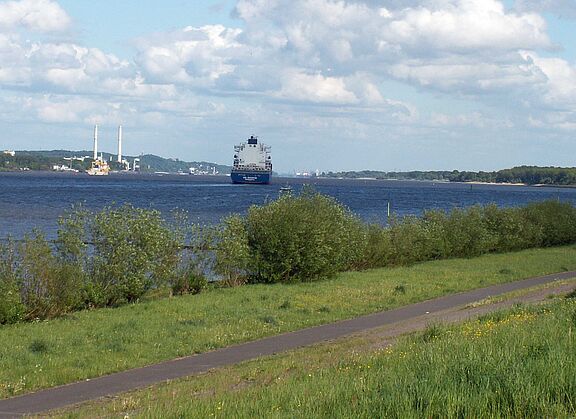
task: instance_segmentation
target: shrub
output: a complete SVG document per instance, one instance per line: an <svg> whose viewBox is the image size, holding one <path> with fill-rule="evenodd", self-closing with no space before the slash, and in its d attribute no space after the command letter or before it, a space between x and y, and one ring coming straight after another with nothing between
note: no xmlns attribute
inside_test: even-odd
<svg viewBox="0 0 576 419"><path fill-rule="evenodd" d="M401 219L392 218L389 229L391 250L390 253L389 264L394 266L412 264L412 263L428 259L426 248L426 233L422 221L418 218L414 216L407 216Z"/></svg>
<svg viewBox="0 0 576 419"><path fill-rule="evenodd" d="M246 228L244 221L239 215L233 215L223 220L221 228L217 231L216 238L214 271L221 276L224 283L228 286L234 286L241 285L246 282L247 276L247 270L250 259L250 250Z"/></svg>
<svg viewBox="0 0 576 419"><path fill-rule="evenodd" d="M92 215L91 213L80 206L75 206L58 219L59 228L57 232L56 248L58 256L65 262L76 265L82 270L86 262L87 240L88 242L87 231L87 225Z"/></svg>
<svg viewBox="0 0 576 419"><path fill-rule="evenodd" d="M356 269L362 269L372 268L390 265L392 260L393 248L391 242L391 235L389 229L386 229L381 226L372 224L366 226L364 231L365 239L365 243L363 247L363 255L361 261L357 264Z"/></svg>
<svg viewBox="0 0 576 419"><path fill-rule="evenodd" d="M576 209L572 204L555 201L543 201L545 202L531 203L522 209L522 214L526 222L530 224L532 229L539 230L537 236L538 240L533 243L534 246L553 246L574 243L576 240Z"/></svg>
<svg viewBox="0 0 576 419"><path fill-rule="evenodd" d="M449 214L447 218L445 227L446 241L449 249L447 255L449 257L474 257L489 252L494 246L496 240L494 236L487 228L484 223L482 207L478 206L473 206L466 209L455 208Z"/></svg>
<svg viewBox="0 0 576 419"><path fill-rule="evenodd" d="M448 216L445 211L437 210L429 210L424 212L422 219L424 235L426 242L425 251L426 259L432 260L437 259L441 259L449 257L450 251L450 246L447 237L446 231L448 220Z"/></svg>
<svg viewBox="0 0 576 419"><path fill-rule="evenodd" d="M49 243L40 232L36 232L31 236L26 236L23 242L18 247L19 261L17 269L17 279L23 303L26 306L26 318L47 318L57 316L76 309L81 305L81 283L79 279L79 273L75 266L60 260L54 255Z"/></svg>
<svg viewBox="0 0 576 419"><path fill-rule="evenodd" d="M20 293L17 282L16 269L16 257L15 244L11 241L4 245L0 244L0 324L9 324L17 322L24 318L25 314L25 308L21 300Z"/></svg>
<svg viewBox="0 0 576 419"><path fill-rule="evenodd" d="M492 246L491 251L504 252L524 249L538 245L540 242L541 231L533 223L527 222L521 211L517 208L498 208L496 205L492 204L484 207L483 212L484 223L486 227L495 238Z"/></svg>
<svg viewBox="0 0 576 419"><path fill-rule="evenodd" d="M172 293L177 295L190 294L198 294L207 287L208 283L206 276L194 269L190 269L192 270L185 271L174 279L171 285Z"/></svg>
<svg viewBox="0 0 576 419"><path fill-rule="evenodd" d="M136 300L154 286L158 286L170 280L175 274L178 263L178 252L181 245L177 232L170 228L161 217L159 211L134 208L128 204L118 208L109 207L94 215L89 231L94 247L90 270L92 282L89 286L88 294L95 305L115 305Z"/></svg>
<svg viewBox="0 0 576 419"><path fill-rule="evenodd" d="M249 209L245 225L250 255L247 267L252 281L269 282L310 281L330 276L360 261L363 255L364 231L361 224L348 210L331 198L309 191L305 191L298 197L287 195L281 197L277 200L261 207L254 206Z"/></svg>

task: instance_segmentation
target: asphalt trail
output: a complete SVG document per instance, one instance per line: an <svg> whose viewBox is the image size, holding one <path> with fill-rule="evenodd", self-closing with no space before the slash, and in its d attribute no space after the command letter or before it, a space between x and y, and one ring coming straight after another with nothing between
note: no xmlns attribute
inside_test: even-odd
<svg viewBox="0 0 576 419"><path fill-rule="evenodd" d="M169 380L205 372L212 369L337 338L400 322L405 322L425 316L433 318L435 314L491 297L536 286L576 277L576 270L531 278L514 282L496 285L441 297L390 310L283 334L232 346L209 352L163 362L156 364L57 387L47 389L7 399L0 400L0 418L9 418L42 412L160 383Z"/></svg>

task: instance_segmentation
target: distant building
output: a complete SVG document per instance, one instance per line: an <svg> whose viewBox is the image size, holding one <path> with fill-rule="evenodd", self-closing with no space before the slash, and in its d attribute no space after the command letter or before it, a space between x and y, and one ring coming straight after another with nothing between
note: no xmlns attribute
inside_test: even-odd
<svg viewBox="0 0 576 419"><path fill-rule="evenodd" d="M13 158L16 154L14 150L5 150L4 149L3 154L12 156Z"/></svg>
<svg viewBox="0 0 576 419"><path fill-rule="evenodd" d="M54 165L53 168L54 171L65 172L78 172L78 170L77 170L65 165Z"/></svg>
<svg viewBox="0 0 576 419"><path fill-rule="evenodd" d="M75 156L71 157L63 157L63 160L68 161L77 161L84 162L85 159L89 159L92 157L88 156L84 156L80 157Z"/></svg>

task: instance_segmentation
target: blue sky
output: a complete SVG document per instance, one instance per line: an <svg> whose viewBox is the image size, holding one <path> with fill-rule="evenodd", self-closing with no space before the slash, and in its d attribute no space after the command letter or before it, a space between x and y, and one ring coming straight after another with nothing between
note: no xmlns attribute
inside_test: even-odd
<svg viewBox="0 0 576 419"><path fill-rule="evenodd" d="M574 166L576 122L576 4L573 0L267 0L166 1L0 0L0 149L85 149L91 146L92 124L99 123L102 148L114 153L116 125L123 124L126 154L152 153L168 157L230 164L233 145L254 133L272 147L275 168L282 172L310 170L490 170L524 164Z"/></svg>

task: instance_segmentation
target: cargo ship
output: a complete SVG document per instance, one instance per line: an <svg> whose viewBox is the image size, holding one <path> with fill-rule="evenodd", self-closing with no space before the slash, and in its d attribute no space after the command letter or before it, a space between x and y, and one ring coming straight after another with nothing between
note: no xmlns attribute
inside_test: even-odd
<svg viewBox="0 0 576 419"><path fill-rule="evenodd" d="M231 179L233 183L240 184L266 184L270 183L272 172L272 163L270 153L270 147L258 142L258 137L252 136L247 141L234 147L235 152L234 157L233 167L231 171Z"/></svg>

